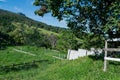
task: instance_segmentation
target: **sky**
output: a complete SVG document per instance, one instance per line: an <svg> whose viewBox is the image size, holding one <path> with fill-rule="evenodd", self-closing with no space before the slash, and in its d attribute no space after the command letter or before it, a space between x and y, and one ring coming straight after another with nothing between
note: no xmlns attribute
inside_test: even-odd
<svg viewBox="0 0 120 80"><path fill-rule="evenodd" d="M21 12L27 16L28 17L41 22L45 23L49 25L57 26L66 28L67 26L66 22L64 20L59 22L57 19L51 16L51 13L45 14L44 17L40 17L40 16L34 14L34 11L40 8L38 7L33 5L34 0L0 0L0 9L2 9L17 13L20 12Z"/></svg>

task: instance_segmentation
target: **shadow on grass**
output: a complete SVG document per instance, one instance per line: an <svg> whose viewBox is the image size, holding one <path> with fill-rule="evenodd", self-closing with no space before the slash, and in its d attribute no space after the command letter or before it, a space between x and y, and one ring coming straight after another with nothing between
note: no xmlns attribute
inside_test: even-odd
<svg viewBox="0 0 120 80"><path fill-rule="evenodd" d="M35 60L31 62L27 62L26 64L26 62L18 64L14 64L6 66L0 66L0 74L4 74L10 72L15 71L28 70L34 68L38 68L38 64L36 63L49 62L49 60Z"/></svg>
<svg viewBox="0 0 120 80"><path fill-rule="evenodd" d="M120 62L109 61L109 65L110 64L117 66L119 65L120 67Z"/></svg>
<svg viewBox="0 0 120 80"><path fill-rule="evenodd" d="M103 53L99 55L89 55L88 57L94 60L95 61L96 60L100 60L104 61L104 53ZM109 61L108 60L109 64L116 66L120 66L120 62L113 61ZM117 56L116 58L120 58L120 54L118 55ZM113 57L113 56L110 55L112 54L108 54L108 56ZM114 58L115 58L116 57L114 57Z"/></svg>
<svg viewBox="0 0 120 80"><path fill-rule="evenodd" d="M12 46L16 44L16 43L13 37L9 36L9 35L0 31L0 50L3 50L7 48L7 46Z"/></svg>
<svg viewBox="0 0 120 80"><path fill-rule="evenodd" d="M7 46L2 46L4 45L1 46L0 44L0 50L4 50L7 49Z"/></svg>
<svg viewBox="0 0 120 80"><path fill-rule="evenodd" d="M88 57L94 60L100 60L104 61L104 53L100 53L102 54L97 55L99 54L93 55L89 55Z"/></svg>

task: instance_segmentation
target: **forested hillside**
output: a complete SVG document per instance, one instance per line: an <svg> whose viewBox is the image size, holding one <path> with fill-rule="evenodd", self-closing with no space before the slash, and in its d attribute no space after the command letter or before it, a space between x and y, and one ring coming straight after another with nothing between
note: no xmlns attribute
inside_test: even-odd
<svg viewBox="0 0 120 80"><path fill-rule="evenodd" d="M75 35L67 29L53 26L33 20L27 17L22 13L15 13L4 10L1 10L0 8L0 47L1 49L7 47L5 46L14 45L30 45L40 47L50 48L64 51L67 51L68 48L72 48L75 49L77 44L77 41Z"/></svg>
<svg viewBox="0 0 120 80"><path fill-rule="evenodd" d="M5 26L10 28L12 25L11 23L14 22L18 22L23 24L27 24L29 26L33 26L42 28L48 30L55 32L57 32L57 33L61 31L62 30L64 30L64 28L57 27L45 24L46 23L39 22L31 19L27 17L22 13L15 13L8 11L0 9L0 26Z"/></svg>

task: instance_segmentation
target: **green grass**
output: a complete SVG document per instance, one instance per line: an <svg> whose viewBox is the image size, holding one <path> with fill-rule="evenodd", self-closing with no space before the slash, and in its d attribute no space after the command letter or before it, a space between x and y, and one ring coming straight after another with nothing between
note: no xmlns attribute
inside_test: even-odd
<svg viewBox="0 0 120 80"><path fill-rule="evenodd" d="M103 60L100 59L96 60L95 61L94 57L86 57L80 58L76 60L70 60L72 61L64 60L58 60L53 58L52 56L60 54L60 52L53 51L48 49L32 47L30 46L21 46L23 47L18 46L16 47L9 47L9 48L5 50L1 50L0 53L0 64L3 65L9 65L13 63L28 62L32 61L33 60L45 60L47 59L48 61L41 62L37 62L38 67L35 68L25 69L17 71L11 71L7 73L0 74L0 80L119 80L120 78L120 63L114 62L109 62L108 67L106 72L103 71ZM28 52L28 51L39 56L36 56L36 57L20 53L15 52L12 50L13 48L20 49Z"/></svg>
<svg viewBox="0 0 120 80"><path fill-rule="evenodd" d="M42 76L38 76L38 78L43 78L44 80L48 80L46 79L51 80L119 80L120 71L116 71L120 69L120 68L119 64L117 67L114 65L109 65L108 70L110 71L104 72L103 71L103 62L101 60L95 61L94 61L91 59L87 57L86 57L73 61L62 61L61 63L57 63L53 65L41 74L45 74ZM52 74L55 76L50 75ZM49 77L44 77L47 76Z"/></svg>
<svg viewBox="0 0 120 80"><path fill-rule="evenodd" d="M59 34L51 31L40 28L37 28L44 34L51 35L52 34L58 36L59 36Z"/></svg>
<svg viewBox="0 0 120 80"><path fill-rule="evenodd" d="M44 59L48 59L52 57L53 56L57 56L62 53L48 49L43 48L39 48L32 46L16 46L14 47L8 47L8 48L4 50L0 50L0 59L3 61L0 61L0 64L7 64L16 63L23 62L24 60L24 62L28 61L37 60L42 59L40 60ZM29 52L36 55L37 56L33 56L19 52L18 52L13 49L23 50L21 51Z"/></svg>

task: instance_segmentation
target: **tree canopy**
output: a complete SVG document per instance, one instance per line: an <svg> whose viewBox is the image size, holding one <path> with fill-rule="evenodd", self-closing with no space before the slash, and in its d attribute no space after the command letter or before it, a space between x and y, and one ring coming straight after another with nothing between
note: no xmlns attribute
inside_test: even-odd
<svg viewBox="0 0 120 80"><path fill-rule="evenodd" d="M36 6L40 6L40 9L35 11L35 15L36 14L40 16L44 16L45 13L51 12L53 17L55 17L60 20L65 19L68 23L68 27L78 35L81 33L91 33L100 35L104 35L108 34L110 38L111 37L120 37L119 35L120 29L120 1L118 0L35 0L34 5Z"/></svg>

